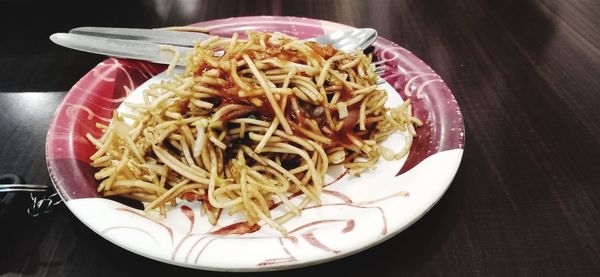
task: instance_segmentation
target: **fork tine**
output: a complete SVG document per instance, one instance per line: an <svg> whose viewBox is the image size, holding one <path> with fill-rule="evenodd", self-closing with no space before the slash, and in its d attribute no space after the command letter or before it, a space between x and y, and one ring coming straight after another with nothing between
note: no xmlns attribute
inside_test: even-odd
<svg viewBox="0 0 600 277"><path fill-rule="evenodd" d="M371 63L375 65L376 65L376 66L384 64L386 61L382 60L374 62Z"/></svg>
<svg viewBox="0 0 600 277"><path fill-rule="evenodd" d="M385 66L377 66L379 67L375 67L375 73L378 75L380 75L384 73L386 69Z"/></svg>

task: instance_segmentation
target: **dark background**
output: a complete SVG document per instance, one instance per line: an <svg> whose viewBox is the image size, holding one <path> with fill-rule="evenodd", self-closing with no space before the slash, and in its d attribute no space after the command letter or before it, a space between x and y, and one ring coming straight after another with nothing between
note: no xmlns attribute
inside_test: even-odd
<svg viewBox="0 0 600 277"><path fill-rule="evenodd" d="M31 183L49 183L44 154L45 136L52 116L68 89L82 76L104 58L55 46L47 39L50 34L85 25L135 27L157 27L189 24L205 20L244 15L288 15L325 19L359 27L376 27L380 35L400 44L421 58L443 77L453 91L463 112L466 126L466 146L461 166L449 190L436 206L414 225L385 243L341 260L297 270L263 274L270 276L280 274L299 276L346 275L417 276L514 275L559 276L600 274L600 114L600 1L422 0L333 1L329 0L297 1L182 1L70 1L48 0L12 1L0 0L0 158L0 173L18 173ZM185 269L149 260L113 245L88 229L62 205L49 215L37 218L27 217L21 203L15 203L8 214L0 218L0 275L51 276L91 276L168 275L221 276L229 274Z"/></svg>

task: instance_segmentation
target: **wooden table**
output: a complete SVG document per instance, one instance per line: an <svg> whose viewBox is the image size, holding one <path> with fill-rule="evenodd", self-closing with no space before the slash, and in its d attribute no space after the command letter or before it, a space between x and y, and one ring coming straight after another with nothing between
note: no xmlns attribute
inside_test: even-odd
<svg viewBox="0 0 600 277"><path fill-rule="evenodd" d="M509 0L487 1L382 0L374 1L261 1L112 1L10 1L0 0L0 108L0 173L16 172L32 183L49 183L44 154L44 144L49 122L68 89L85 73L104 58L55 46L48 39L49 34L84 25L134 27L154 27L189 24L210 19L247 15L286 15L319 18L356 26L376 28L381 36L391 39L412 51L441 75L452 89L463 111L466 127L466 146L462 164L449 190L436 206L414 225L385 243L341 260L283 273L295 276L368 275L394 276L537 275L600 275L600 47L600 1L517 1ZM159 275L221 276L226 274L185 269L157 262L131 253L108 242L87 228L61 205L52 214L30 219L20 206L0 222L0 275L53 276L98 276Z"/></svg>

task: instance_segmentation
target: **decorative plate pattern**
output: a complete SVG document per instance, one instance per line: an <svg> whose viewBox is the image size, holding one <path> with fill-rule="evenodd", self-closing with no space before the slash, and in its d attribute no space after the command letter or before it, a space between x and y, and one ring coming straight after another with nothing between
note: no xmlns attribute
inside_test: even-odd
<svg viewBox="0 0 600 277"><path fill-rule="evenodd" d="M309 265L343 257L381 242L400 232L422 216L439 200L450 184L460 163L464 145L464 128L462 116L452 93L439 75L407 50L383 38L378 38L374 45L373 55L387 68L382 77L388 82L383 87L390 97L387 105L396 105L410 97L415 115L425 123L419 128L408 156L404 160L389 162L381 159L374 170L357 177L347 176L341 167L332 168L326 177L327 185L323 192L323 204L304 208L302 215L285 224L290 234L285 238L269 227L250 229L240 222L241 218L224 216L215 227L199 214L198 204L180 200L177 206L169 211L166 219L153 218L132 206L98 196L89 157L95 150L85 137L86 132L98 137L96 122L109 123L113 111L126 97L133 96L150 83L165 77L160 74L166 67L144 62L109 58L99 64L74 85L57 111L48 133L46 149L47 162L52 181L68 207L83 223L108 240L128 250L150 258L178 265L209 270L236 271L272 270ZM209 28L211 34L229 36L234 32L253 30L286 33L303 39L353 27L320 20L290 17L239 17L198 23L194 25ZM403 134L396 134L386 141L385 145L393 149L400 149L404 144ZM294 197L291 201L299 201L299 197ZM277 207L272 211L277 215Z"/></svg>

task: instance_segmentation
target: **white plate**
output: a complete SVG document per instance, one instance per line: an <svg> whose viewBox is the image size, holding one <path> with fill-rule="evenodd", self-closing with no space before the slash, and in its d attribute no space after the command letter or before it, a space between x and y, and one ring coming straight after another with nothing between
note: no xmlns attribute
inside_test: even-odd
<svg viewBox="0 0 600 277"><path fill-rule="evenodd" d="M321 207L312 205L304 209L302 215L294 218L283 226L289 231L289 237L284 237L266 225L255 232L231 235L216 235L210 233L242 220L238 217L229 217L224 212L217 226L211 226L205 218L199 215L198 203L179 201L177 207L169 210L166 219L151 218L141 211L108 199L96 197L93 169L89 166L89 157L94 150L83 136L88 132L97 135L96 122L109 120L112 110L118 107L127 92L135 89L128 99L140 102L141 91L150 84L160 80L164 75L153 76L162 69L158 66L142 62L109 59L98 65L78 82L66 97L50 127L47 142L47 160L50 174L57 189L71 211L85 224L106 239L137 254L176 265L210 270L233 271L262 271L304 266L340 258L380 243L405 229L422 216L439 200L450 184L458 168L463 153L464 129L461 113L451 92L439 76L410 52L380 37L375 43L374 55L387 67L385 78L389 83L382 87L388 91L388 106L396 106L409 96L412 100L416 115L426 123L419 130L408 158L392 162L381 159L374 170L363 173L360 177L346 176L342 167L332 167L325 178L329 186L324 188ZM269 31L278 30L302 37L351 27L329 22L309 19L282 17L246 17L199 23L222 35L251 26L256 30ZM403 134L397 134L390 137L383 145L397 151L404 146ZM300 201L303 196L298 196L291 201Z"/></svg>

